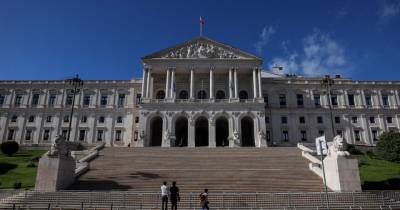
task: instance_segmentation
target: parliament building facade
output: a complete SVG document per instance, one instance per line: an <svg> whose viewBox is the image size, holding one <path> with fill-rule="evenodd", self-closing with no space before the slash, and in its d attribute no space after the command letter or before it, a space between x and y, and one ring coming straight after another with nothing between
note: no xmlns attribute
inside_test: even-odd
<svg viewBox="0 0 400 210"><path fill-rule="evenodd" d="M322 83L325 77L306 77L283 74L279 67L268 70L261 69L263 60L259 57L222 43L203 37L199 37L181 44L165 49L142 58L144 76L140 79L124 80L85 80L73 102L72 86L66 82L54 80L44 81L0 81L0 142L13 140L25 145L49 146L57 135L67 135L71 123L70 140L90 145L104 142L108 146L120 146L143 147L155 146L168 147L242 147L291 146L301 142L313 142L316 137L324 135L330 140L335 135L342 135L347 142L353 144L374 145L378 140L379 135L386 131L398 131L400 127L400 81L357 81L337 76L331 77L332 84L329 93ZM74 103L74 113L70 119L71 107Z"/></svg>

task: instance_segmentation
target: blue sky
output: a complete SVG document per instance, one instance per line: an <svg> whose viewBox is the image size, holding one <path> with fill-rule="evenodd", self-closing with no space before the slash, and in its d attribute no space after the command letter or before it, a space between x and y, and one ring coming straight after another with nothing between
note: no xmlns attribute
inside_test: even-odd
<svg viewBox="0 0 400 210"><path fill-rule="evenodd" d="M400 0L337 0L333 1L311 0L298 1L264 0L257 1L191 0L183 1L83 0L48 0L23 1L17 0L0 0L0 79L62 79L77 73L84 79L128 79L141 76L141 57L170 46L186 41L199 35L199 16L203 16L205 20L204 35L263 57L265 70L275 65L283 65L287 72L310 76L339 73L357 80L400 80Z"/></svg>

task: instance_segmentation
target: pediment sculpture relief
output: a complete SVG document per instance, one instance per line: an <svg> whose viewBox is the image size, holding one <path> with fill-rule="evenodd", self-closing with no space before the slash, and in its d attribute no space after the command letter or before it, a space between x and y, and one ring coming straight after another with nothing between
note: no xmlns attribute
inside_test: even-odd
<svg viewBox="0 0 400 210"><path fill-rule="evenodd" d="M227 59L234 59L243 58L243 57L225 49L221 47L216 46L212 44L206 43L198 42L172 51L161 57L164 58L206 58Z"/></svg>

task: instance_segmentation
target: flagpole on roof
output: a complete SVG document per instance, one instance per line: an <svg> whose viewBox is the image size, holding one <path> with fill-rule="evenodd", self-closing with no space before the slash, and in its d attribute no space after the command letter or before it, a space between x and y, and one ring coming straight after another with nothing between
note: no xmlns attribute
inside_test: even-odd
<svg viewBox="0 0 400 210"><path fill-rule="evenodd" d="M200 32L200 36L204 35L203 34L203 26L205 22L203 18L202 17L201 15L199 18Z"/></svg>

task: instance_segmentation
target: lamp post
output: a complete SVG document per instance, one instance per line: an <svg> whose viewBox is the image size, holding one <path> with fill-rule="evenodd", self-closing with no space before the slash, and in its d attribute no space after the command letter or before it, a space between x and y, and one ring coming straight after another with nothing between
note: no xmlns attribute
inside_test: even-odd
<svg viewBox="0 0 400 210"><path fill-rule="evenodd" d="M72 123L72 119L74 110L75 100L76 94L80 92L80 89L77 88L83 86L83 80L80 79L78 75L77 74L74 78L68 79L65 82L73 86L73 88L71 91L72 95L73 94L71 110L69 120L69 125L67 137L68 142L70 139L70 135Z"/></svg>

